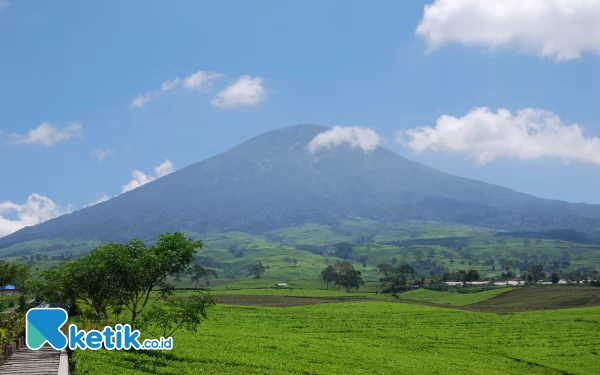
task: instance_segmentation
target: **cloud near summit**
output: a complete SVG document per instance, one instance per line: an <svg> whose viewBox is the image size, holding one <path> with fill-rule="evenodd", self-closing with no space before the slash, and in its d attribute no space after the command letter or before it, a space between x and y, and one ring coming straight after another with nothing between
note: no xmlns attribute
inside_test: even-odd
<svg viewBox="0 0 600 375"><path fill-rule="evenodd" d="M122 186L122 193L124 193L146 184L171 173L175 171L173 164L170 160L164 160L166 161L159 165L154 168L154 175L148 175L138 170L134 170L132 173L132 179L126 184Z"/></svg>
<svg viewBox="0 0 600 375"><path fill-rule="evenodd" d="M310 153L314 153L323 148L331 148L343 144L348 144L354 148L358 147L367 152L374 150L385 140L377 134L375 130L364 127L346 127L336 126L331 129L319 134L312 139L307 146L307 148Z"/></svg>

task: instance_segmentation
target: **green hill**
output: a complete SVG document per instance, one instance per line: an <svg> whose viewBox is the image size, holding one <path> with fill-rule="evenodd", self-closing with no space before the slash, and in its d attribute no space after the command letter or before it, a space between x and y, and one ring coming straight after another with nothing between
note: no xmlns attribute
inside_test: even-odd
<svg viewBox="0 0 600 375"><path fill-rule="evenodd" d="M497 232L490 229L423 221L381 222L365 219L344 220L335 226L312 223L275 230L260 235L241 232L213 233L204 234L188 232L188 236L203 240L205 246L199 250L196 261L202 265L218 270L220 281L211 281L212 285L228 282L240 282L248 279L247 268L261 261L267 268L264 278L268 280L306 280L317 284L321 270L327 265L342 260L335 255L334 244L342 242L351 242L353 249L349 261L363 273L363 278L368 281L375 281L380 277L376 266L382 263L409 263L416 269L419 275L427 278L440 275L446 270L461 270L475 269L485 276L499 276L505 264L509 264L512 270L518 273L525 271L533 264L544 264L548 271L558 269L564 272L574 272L583 268L589 271L600 265L600 246L543 238L530 238L528 234ZM70 257L76 257L97 246L99 242L64 240L32 240L0 249L0 258L23 262L30 262L33 268L46 268ZM182 286L190 286L189 280L184 276Z"/></svg>

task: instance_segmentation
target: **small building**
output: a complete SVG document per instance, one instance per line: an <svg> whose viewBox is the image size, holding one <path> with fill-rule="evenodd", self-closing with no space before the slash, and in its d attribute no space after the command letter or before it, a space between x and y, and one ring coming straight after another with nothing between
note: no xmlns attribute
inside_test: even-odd
<svg viewBox="0 0 600 375"><path fill-rule="evenodd" d="M462 286L463 284L463 282L445 281L447 282L444 282L445 285L452 286Z"/></svg>
<svg viewBox="0 0 600 375"><path fill-rule="evenodd" d="M281 288L283 287L287 287L287 283L276 283L276 287Z"/></svg>
<svg viewBox="0 0 600 375"><path fill-rule="evenodd" d="M489 284L489 282L487 281L475 281L471 282L468 282L467 285L478 286L484 286Z"/></svg>
<svg viewBox="0 0 600 375"><path fill-rule="evenodd" d="M5 295L15 294L19 294L19 292L17 288L13 285L7 284L9 285L7 285L0 287L0 294Z"/></svg>

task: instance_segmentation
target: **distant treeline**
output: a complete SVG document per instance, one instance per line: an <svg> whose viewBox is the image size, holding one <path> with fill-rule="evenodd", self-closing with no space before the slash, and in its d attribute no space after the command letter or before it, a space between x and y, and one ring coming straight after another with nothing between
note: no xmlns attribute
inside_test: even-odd
<svg viewBox="0 0 600 375"><path fill-rule="evenodd" d="M494 235L497 237L527 238L534 238L556 240L592 245L600 245L600 236L595 236L571 229L564 229L560 230L552 230L541 232L526 231L508 232L499 232Z"/></svg>
<svg viewBox="0 0 600 375"><path fill-rule="evenodd" d="M442 238L435 238L417 239L399 240L384 242L378 242L385 245L404 247L409 247L415 245L439 246L443 246L451 248L460 249L468 245L470 241L470 237L446 237Z"/></svg>

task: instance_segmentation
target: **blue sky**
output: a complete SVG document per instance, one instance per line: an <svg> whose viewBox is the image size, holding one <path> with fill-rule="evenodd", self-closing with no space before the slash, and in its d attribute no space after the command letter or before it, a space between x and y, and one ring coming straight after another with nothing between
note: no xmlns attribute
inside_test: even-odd
<svg viewBox="0 0 600 375"><path fill-rule="evenodd" d="M228 2L104 1L100 2L0 0L0 227L28 225L89 204L102 196L113 197L130 187L224 151L245 140L266 131L300 123L368 128L377 133L385 146L409 158L447 172L500 185L538 196L575 202L599 203L600 167L600 107L597 103L600 91L600 45L596 7L581 0L572 0L575 16L539 0L540 10L522 10L516 0L506 1L503 19L477 0L407 1L380 1L374 5L364 1L266 1ZM136 96L151 97L143 106L132 105ZM161 90L162 84L179 77L171 90ZM405 144L396 143L397 132L404 130ZM529 134L512 130L529 123ZM498 116L498 109L506 109L510 118ZM571 125L575 124L584 132L578 135ZM432 127L427 135L418 126ZM517 114L530 107L539 111ZM476 107L490 108L472 113ZM436 129L437 119L446 116Z"/></svg>

